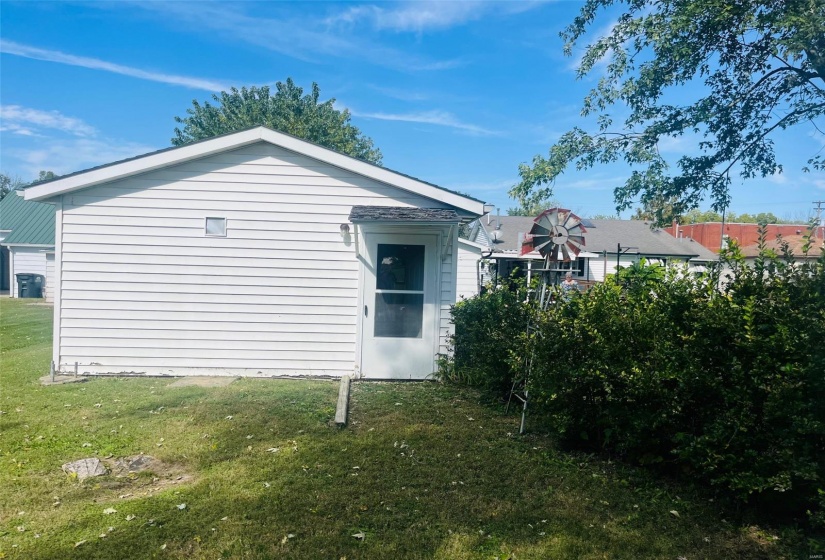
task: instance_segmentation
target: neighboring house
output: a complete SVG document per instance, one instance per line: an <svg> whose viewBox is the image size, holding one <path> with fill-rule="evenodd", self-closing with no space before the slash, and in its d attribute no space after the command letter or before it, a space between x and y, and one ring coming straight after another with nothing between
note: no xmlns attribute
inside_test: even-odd
<svg viewBox="0 0 825 560"><path fill-rule="evenodd" d="M55 203L57 232L54 361L58 371L91 374L224 375L271 376L354 374L369 378L424 378L435 371L437 354L446 352L451 328L449 309L456 300L460 250L458 227L484 214L482 202L264 127L259 127L95 168L26 188L26 199Z"/></svg>
<svg viewBox="0 0 825 560"><path fill-rule="evenodd" d="M736 240L740 247L744 247L756 244L759 237L760 224L750 223L735 223L705 222L701 223L679 225L675 223L663 230L677 238L691 238L717 254L721 246L731 240ZM809 224L766 224L766 239L773 239L778 235L786 237L805 234L809 228ZM816 236L821 240L825 235L825 227L819 226L816 230Z"/></svg>
<svg viewBox="0 0 825 560"><path fill-rule="evenodd" d="M47 301L53 301L54 288L55 209L53 205L25 200L21 191L12 191L0 201L0 291L8 291L11 297L18 297L17 274L36 274L44 277L43 296Z"/></svg>
<svg viewBox="0 0 825 560"><path fill-rule="evenodd" d="M571 271L580 284L587 285L597 282L602 282L607 274L614 274L617 267L627 267L643 258L649 263L667 264L672 263L687 263L692 271L704 270L706 263L719 260L715 254L690 239L676 239L659 229L651 229L649 222L630 220L591 220L585 219L581 221L586 228L585 239L585 251L581 252L575 261L554 263L555 281L560 281L566 272ZM525 235L530 232L534 221L534 217L512 216L489 217L474 222L470 229L472 233L477 225L479 231L474 234L475 240L485 237L490 240L491 259L495 260L499 277L508 276L516 269L522 274L531 274L533 269L543 268L543 257L537 252L520 255L521 243Z"/></svg>
<svg viewBox="0 0 825 560"><path fill-rule="evenodd" d="M482 258L487 251L487 246L460 237L458 241L457 288L457 299L466 299L478 295L483 282Z"/></svg>

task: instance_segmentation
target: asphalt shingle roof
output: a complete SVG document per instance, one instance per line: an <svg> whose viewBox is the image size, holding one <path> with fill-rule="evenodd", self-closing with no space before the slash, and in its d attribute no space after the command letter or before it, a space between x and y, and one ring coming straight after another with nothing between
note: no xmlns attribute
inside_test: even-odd
<svg viewBox="0 0 825 560"><path fill-rule="evenodd" d="M456 222L461 221L455 211L450 209L432 208L394 207L368 206L353 206L348 219L352 222L379 221L399 221L442 222Z"/></svg>
<svg viewBox="0 0 825 560"><path fill-rule="evenodd" d="M719 259L715 254L698 243L690 239L677 239L661 229L651 229L648 222L633 220L597 220L582 220L586 230L584 251L595 253L616 254L618 242L624 247L636 247L629 252L652 256L676 256L710 261ZM484 226L491 235L496 228L497 221L501 225L498 235L500 240L492 245L495 252L516 252L520 250L518 242L520 233L529 233L534 222L534 217L514 216L492 217L489 224L483 219Z"/></svg>
<svg viewBox="0 0 825 560"><path fill-rule="evenodd" d="M26 200L16 192L10 192L0 202L0 230L12 230L3 241L4 245L16 244L55 245L55 210L53 205Z"/></svg>

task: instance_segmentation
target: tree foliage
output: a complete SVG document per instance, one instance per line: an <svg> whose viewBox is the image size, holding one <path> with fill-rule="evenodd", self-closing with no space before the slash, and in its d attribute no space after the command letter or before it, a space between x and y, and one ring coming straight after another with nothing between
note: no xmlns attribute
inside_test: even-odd
<svg viewBox="0 0 825 560"><path fill-rule="evenodd" d="M662 223L695 207L709 194L714 210L721 211L729 206L732 173L747 179L781 173L782 166L775 157L772 133L808 122L821 131L825 107L825 2L818 0L663 0L653 3L643 0L587 0L573 23L561 34L569 56L593 25L600 11L615 4L623 4L623 12L605 34L587 47L577 70L580 78L605 65L603 77L584 100L582 116L597 116L598 129L592 133L577 127L564 134L545 157L536 156L531 165L520 165L521 182L510 193L522 202L545 198L552 192L552 181L573 163L579 169L622 161L633 168L629 179L614 191L617 210L629 209L638 197L644 205L657 199L674 201L673 205L657 207L657 222ZM702 137L692 152L681 156L673 167L659 151L660 142L688 134ZM805 169L825 169L825 155L812 153ZM696 88L698 98L682 105L677 101L687 85ZM628 113L623 122L615 123L611 108Z"/></svg>
<svg viewBox="0 0 825 560"><path fill-rule="evenodd" d="M172 144L177 146L261 125L275 129L372 163L380 164L382 157L380 150L374 147L372 140L351 123L351 115L347 109L340 111L334 108L335 98L321 102L319 86L313 82L311 92L304 95L303 88L297 86L289 77L285 82L277 82L274 94L268 86L236 89L213 95L214 105L209 102L200 103L194 99L185 117L175 117L175 121L183 126L175 129Z"/></svg>
<svg viewBox="0 0 825 560"><path fill-rule="evenodd" d="M536 201L528 202L519 206L507 209L507 216L528 216L533 217L537 216L544 211L548 209L561 206L561 205L556 199L549 199L551 200Z"/></svg>
<svg viewBox="0 0 825 560"><path fill-rule="evenodd" d="M682 215L672 217L680 224L688 224L710 222L722 222L733 223L771 224L792 223L803 223L809 220L803 220L800 222L793 222L779 218L771 212L762 212L755 214L746 213L738 214L729 210L724 215L713 210L708 210L704 211L697 209L693 209ZM657 221L657 214L654 209L641 207L636 209L635 213L631 217L632 220Z"/></svg>
<svg viewBox="0 0 825 560"><path fill-rule="evenodd" d="M34 183L50 180L58 176L51 171L40 171L37 179L31 182L27 182L16 176L12 176L5 173L0 173L0 201L11 192L27 186Z"/></svg>
<svg viewBox="0 0 825 560"><path fill-rule="evenodd" d="M13 176L6 173L0 173L0 200L1 200L12 191L16 190L25 184L19 177Z"/></svg>

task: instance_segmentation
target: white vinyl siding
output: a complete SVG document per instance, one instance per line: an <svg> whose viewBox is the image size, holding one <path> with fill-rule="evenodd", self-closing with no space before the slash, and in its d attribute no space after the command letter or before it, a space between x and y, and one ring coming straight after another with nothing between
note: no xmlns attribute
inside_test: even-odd
<svg viewBox="0 0 825 560"><path fill-rule="evenodd" d="M12 278L12 283L10 293L11 297L18 297L18 285L16 275L21 273L36 274L40 275L44 277L44 291L49 289L47 282L48 277L47 268L46 254L43 247L35 247L13 246L9 248L12 255L11 259L13 263Z"/></svg>
<svg viewBox="0 0 825 560"><path fill-rule="evenodd" d="M479 248L469 245L464 244L459 241L458 250L458 260L456 281L457 287L457 299L475 297L478 293L478 263L481 257Z"/></svg>
<svg viewBox="0 0 825 560"><path fill-rule="evenodd" d="M440 203L262 142L199 160L63 195L60 227L62 242L60 261L59 369L72 372L77 361L80 373L111 373L251 375L342 375L354 372L359 270L353 243L346 245L339 232L353 205L447 207ZM442 309L454 295L451 256L442 267ZM226 237L204 236L204 222L209 215L227 218Z"/></svg>
<svg viewBox="0 0 825 560"><path fill-rule="evenodd" d="M54 252L46 252L46 275L44 291L44 298L49 302L53 302L56 287L55 276L55 256Z"/></svg>

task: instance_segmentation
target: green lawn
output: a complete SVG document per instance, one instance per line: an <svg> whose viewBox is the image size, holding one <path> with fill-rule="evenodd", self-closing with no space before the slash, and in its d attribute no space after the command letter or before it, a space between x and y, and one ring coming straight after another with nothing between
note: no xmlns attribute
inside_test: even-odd
<svg viewBox="0 0 825 560"><path fill-rule="evenodd" d="M302 559L429 558L461 559L596 558L808 558L811 544L793 529L769 530L744 521L690 488L671 485L636 470L589 457L559 452L545 435L517 436L517 417L503 415L502 406L485 404L476 393L432 383L354 383L349 428L331 427L338 385L331 381L243 379L223 388L170 388L171 378L95 378L86 383L42 387L37 378L47 373L51 354L51 308L3 298L0 304L0 558L298 558ZM133 478L100 477L81 483L61 472L61 463L81 458L134 455L143 452L168 463L175 471Z"/></svg>

